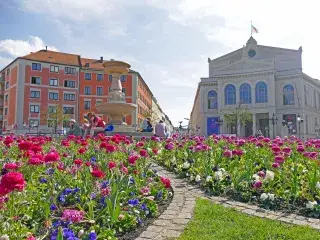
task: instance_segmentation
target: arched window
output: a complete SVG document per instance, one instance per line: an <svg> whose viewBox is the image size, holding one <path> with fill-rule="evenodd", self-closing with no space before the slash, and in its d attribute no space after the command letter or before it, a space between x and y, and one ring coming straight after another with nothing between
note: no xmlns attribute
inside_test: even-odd
<svg viewBox="0 0 320 240"><path fill-rule="evenodd" d="M231 105L236 104L236 89L234 85L230 84L226 86L225 91L225 104L227 105Z"/></svg>
<svg viewBox="0 0 320 240"><path fill-rule="evenodd" d="M267 103L268 101L268 93L267 84L263 82L258 82L256 85L256 103Z"/></svg>
<svg viewBox="0 0 320 240"><path fill-rule="evenodd" d="M240 99L241 103L248 104L250 104L252 102L251 99L251 86L247 83L245 83L240 86Z"/></svg>
<svg viewBox="0 0 320 240"><path fill-rule="evenodd" d="M211 109L217 109L218 107L218 101L217 96L218 98L216 91L212 90L208 92L208 108Z"/></svg>
<svg viewBox="0 0 320 240"><path fill-rule="evenodd" d="M290 84L286 85L285 85L283 89L283 104L286 105L293 105L295 104L294 95L294 87Z"/></svg>

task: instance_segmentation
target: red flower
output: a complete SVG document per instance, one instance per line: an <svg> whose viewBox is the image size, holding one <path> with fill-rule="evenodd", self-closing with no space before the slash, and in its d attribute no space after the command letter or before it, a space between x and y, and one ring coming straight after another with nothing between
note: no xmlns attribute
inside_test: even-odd
<svg viewBox="0 0 320 240"><path fill-rule="evenodd" d="M32 145L32 143L25 141L21 141L18 145L19 149L23 151L25 151L29 150L29 149Z"/></svg>
<svg viewBox="0 0 320 240"><path fill-rule="evenodd" d="M170 188L171 186L171 182L169 178L162 177L160 178L162 183L164 184L166 188Z"/></svg>
<svg viewBox="0 0 320 240"><path fill-rule="evenodd" d="M91 172L92 176L96 177L97 178L104 178L105 177L105 173L102 171L98 169L96 169Z"/></svg>
<svg viewBox="0 0 320 240"><path fill-rule="evenodd" d="M23 174L19 172L9 172L2 177L0 184L2 188L2 190L1 191L9 193L10 192L16 190L21 191L24 189L26 182L25 182Z"/></svg>
<svg viewBox="0 0 320 240"><path fill-rule="evenodd" d="M144 145L144 143L143 142L139 142L136 144L136 147L140 148L138 147L143 147Z"/></svg>
<svg viewBox="0 0 320 240"><path fill-rule="evenodd" d="M103 149L104 148L105 150L108 144L105 142L101 142L100 144L100 148Z"/></svg>
<svg viewBox="0 0 320 240"><path fill-rule="evenodd" d="M106 149L107 151L107 152L111 153L116 151L116 147L113 145L107 145Z"/></svg>
<svg viewBox="0 0 320 240"><path fill-rule="evenodd" d="M59 161L60 159L59 154L57 152L53 151L51 152L50 152L46 155L44 156L44 160L46 163L55 162Z"/></svg>
<svg viewBox="0 0 320 240"><path fill-rule="evenodd" d="M10 146L11 142L12 144L14 140L12 139L14 138L8 137L7 136L3 142L7 147Z"/></svg>
<svg viewBox="0 0 320 240"><path fill-rule="evenodd" d="M19 166L15 163L6 163L3 168L7 170L14 170L18 168Z"/></svg>
<svg viewBox="0 0 320 240"><path fill-rule="evenodd" d="M148 154L146 150L144 149L142 149L140 150L140 154L142 157L146 157Z"/></svg>
<svg viewBox="0 0 320 240"><path fill-rule="evenodd" d="M43 163L42 158L36 157L38 156L33 156L28 160L28 164L31 165L41 165Z"/></svg>
<svg viewBox="0 0 320 240"><path fill-rule="evenodd" d="M29 150L33 151L34 153L41 152L42 151L42 147L39 145L34 145L32 146L31 146Z"/></svg>
<svg viewBox="0 0 320 240"><path fill-rule="evenodd" d="M159 154L158 153L158 149L154 148L152 150L155 155Z"/></svg>
<svg viewBox="0 0 320 240"><path fill-rule="evenodd" d="M133 170L133 172L135 175L139 174L139 171L137 170Z"/></svg>
<svg viewBox="0 0 320 240"><path fill-rule="evenodd" d="M74 164L78 165L82 165L83 161L80 159L75 159L74 162Z"/></svg>
<svg viewBox="0 0 320 240"><path fill-rule="evenodd" d="M79 154L82 154L86 152L86 149L85 148L81 148L78 150Z"/></svg>
<svg viewBox="0 0 320 240"><path fill-rule="evenodd" d="M85 165L89 167L90 165L91 167L91 163L90 162L86 162Z"/></svg>
<svg viewBox="0 0 320 240"><path fill-rule="evenodd" d="M62 145L67 147L71 145L70 144L69 141L65 140L64 140L60 143L62 143Z"/></svg>
<svg viewBox="0 0 320 240"><path fill-rule="evenodd" d="M64 169L64 164L63 163L59 163L57 167L58 170L63 171Z"/></svg>
<svg viewBox="0 0 320 240"><path fill-rule="evenodd" d="M117 166L117 164L115 162L111 161L108 163L108 167L110 171L111 170Z"/></svg>
<svg viewBox="0 0 320 240"><path fill-rule="evenodd" d="M128 160L129 164L134 165L135 165L136 161L138 160L139 156L135 155L132 155L128 157Z"/></svg>

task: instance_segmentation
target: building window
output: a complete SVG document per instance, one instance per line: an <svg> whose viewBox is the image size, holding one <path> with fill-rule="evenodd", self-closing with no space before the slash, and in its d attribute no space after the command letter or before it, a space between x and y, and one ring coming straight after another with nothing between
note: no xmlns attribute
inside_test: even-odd
<svg viewBox="0 0 320 240"><path fill-rule="evenodd" d="M85 80L91 80L91 73L85 73Z"/></svg>
<svg viewBox="0 0 320 240"><path fill-rule="evenodd" d="M40 97L40 91L31 91L30 96L30 98L35 98L39 99Z"/></svg>
<svg viewBox="0 0 320 240"><path fill-rule="evenodd" d="M60 73L59 72L59 66L57 66L51 65L50 68L50 72Z"/></svg>
<svg viewBox="0 0 320 240"><path fill-rule="evenodd" d="M109 75L108 77L110 82L112 82L112 75Z"/></svg>
<svg viewBox="0 0 320 240"><path fill-rule="evenodd" d="M6 94L4 98L4 101L7 102L8 102L8 95Z"/></svg>
<svg viewBox="0 0 320 240"><path fill-rule="evenodd" d="M313 91L314 103L314 107L316 108L317 107L316 94L315 90Z"/></svg>
<svg viewBox="0 0 320 240"><path fill-rule="evenodd" d="M63 114L74 114L74 107L63 107Z"/></svg>
<svg viewBox="0 0 320 240"><path fill-rule="evenodd" d="M39 106L37 105L30 105L30 113L39 113Z"/></svg>
<svg viewBox="0 0 320 240"><path fill-rule="evenodd" d="M84 93L86 95L91 95L91 87L89 86L85 86Z"/></svg>
<svg viewBox="0 0 320 240"><path fill-rule="evenodd" d="M256 103L267 103L268 101L268 93L267 84L263 82L258 82L256 85Z"/></svg>
<svg viewBox="0 0 320 240"><path fill-rule="evenodd" d="M108 92L111 92L111 87L109 87L108 90Z"/></svg>
<svg viewBox="0 0 320 240"><path fill-rule="evenodd" d="M96 103L97 105L102 104L102 101L101 100L97 100Z"/></svg>
<svg viewBox="0 0 320 240"><path fill-rule="evenodd" d="M7 72L7 73L5 74L10 75L10 69L8 67Z"/></svg>
<svg viewBox="0 0 320 240"><path fill-rule="evenodd" d="M71 74L75 75L76 73L76 68L66 67L65 68L65 74Z"/></svg>
<svg viewBox="0 0 320 240"><path fill-rule="evenodd" d="M234 85L230 84L226 86L225 91L225 104L227 105L231 105L236 104L236 89Z"/></svg>
<svg viewBox="0 0 320 240"><path fill-rule="evenodd" d="M52 86L58 86L58 79L50 79L49 81L49 85Z"/></svg>
<svg viewBox="0 0 320 240"><path fill-rule="evenodd" d="M9 108L5 108L4 111L4 115L7 115L8 109Z"/></svg>
<svg viewBox="0 0 320 240"><path fill-rule="evenodd" d="M57 106L49 106L48 109L48 113L55 113L57 109Z"/></svg>
<svg viewBox="0 0 320 240"><path fill-rule="evenodd" d="M251 102L251 86L247 83L245 83L240 86L240 99L241 103L246 104L251 104L252 100Z"/></svg>
<svg viewBox="0 0 320 240"><path fill-rule="evenodd" d="M85 110L87 110L91 109L91 101L84 101L84 106Z"/></svg>
<svg viewBox="0 0 320 240"><path fill-rule="evenodd" d="M103 74L97 74L97 79L98 81L102 81L103 79Z"/></svg>
<svg viewBox="0 0 320 240"><path fill-rule="evenodd" d="M9 87L9 82L6 82L5 88L8 89Z"/></svg>
<svg viewBox="0 0 320 240"><path fill-rule="evenodd" d="M307 114L306 116L306 132L308 135L309 131L309 118Z"/></svg>
<svg viewBox="0 0 320 240"><path fill-rule="evenodd" d="M29 122L29 126L36 127L40 126L39 125L39 120L37 119L30 119Z"/></svg>
<svg viewBox="0 0 320 240"><path fill-rule="evenodd" d="M65 80L64 83L64 87L71 88L75 88L75 81L67 80Z"/></svg>
<svg viewBox="0 0 320 240"><path fill-rule="evenodd" d="M103 95L103 88L101 87L97 87L97 95Z"/></svg>
<svg viewBox="0 0 320 240"><path fill-rule="evenodd" d="M41 83L40 78L41 77L32 77L31 80L31 84L35 84L40 85L40 81Z"/></svg>
<svg viewBox="0 0 320 240"><path fill-rule="evenodd" d="M294 95L294 87L290 84L283 86L283 105L293 105L295 104Z"/></svg>
<svg viewBox="0 0 320 240"><path fill-rule="evenodd" d="M50 92L49 93L49 99L52 100L58 100L58 93Z"/></svg>
<svg viewBox="0 0 320 240"><path fill-rule="evenodd" d="M126 75L121 75L120 79L122 83L123 82L126 82Z"/></svg>
<svg viewBox="0 0 320 240"><path fill-rule="evenodd" d="M41 71L41 64L39 63L32 63L32 70L39 71Z"/></svg>
<svg viewBox="0 0 320 240"><path fill-rule="evenodd" d="M212 90L208 92L208 108L211 109L217 109L218 107L218 105L217 92L213 90Z"/></svg>
<svg viewBox="0 0 320 240"><path fill-rule="evenodd" d="M305 105L308 105L307 98L307 87L308 86L304 85L304 89L305 101Z"/></svg>
<svg viewBox="0 0 320 240"><path fill-rule="evenodd" d="M122 92L126 95L126 88L122 88Z"/></svg>
<svg viewBox="0 0 320 240"><path fill-rule="evenodd" d="M65 93L64 94L64 100L67 101L75 101L75 94Z"/></svg>

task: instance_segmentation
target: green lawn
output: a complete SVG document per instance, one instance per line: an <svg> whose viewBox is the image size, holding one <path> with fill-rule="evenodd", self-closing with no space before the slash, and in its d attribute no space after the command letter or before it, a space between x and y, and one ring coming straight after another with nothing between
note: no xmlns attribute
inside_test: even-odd
<svg viewBox="0 0 320 240"><path fill-rule="evenodd" d="M302 226L291 225L271 220L248 216L233 209L223 207L223 206L214 204L208 200L198 199L196 205L194 217L178 240L252 240L296 240L320 240L320 232L310 228Z"/></svg>

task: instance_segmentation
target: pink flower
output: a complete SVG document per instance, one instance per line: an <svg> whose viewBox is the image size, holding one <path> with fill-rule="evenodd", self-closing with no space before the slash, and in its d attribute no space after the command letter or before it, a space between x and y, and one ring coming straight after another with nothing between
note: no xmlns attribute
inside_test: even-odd
<svg viewBox="0 0 320 240"><path fill-rule="evenodd" d="M81 221L82 219L83 221L84 216L84 212L82 211L75 210L69 209L67 209L63 211L62 218L65 221L69 221L74 222L76 223Z"/></svg>
<svg viewBox="0 0 320 240"><path fill-rule="evenodd" d="M265 173L264 171L259 171L258 174L261 178L264 178L266 174Z"/></svg>
<svg viewBox="0 0 320 240"><path fill-rule="evenodd" d="M228 150L225 150L223 154L223 156L230 158L232 158L232 151Z"/></svg>
<svg viewBox="0 0 320 240"><path fill-rule="evenodd" d="M305 151L305 149L303 145L298 145L297 147L297 151L301 153Z"/></svg>
<svg viewBox="0 0 320 240"><path fill-rule="evenodd" d="M144 143L142 142L138 142L136 145L137 148L140 148L144 146Z"/></svg>
<svg viewBox="0 0 320 240"><path fill-rule="evenodd" d="M56 162L60 160L59 154L57 152L53 151L44 156L44 161L47 163Z"/></svg>
<svg viewBox="0 0 320 240"><path fill-rule="evenodd" d="M149 187L145 186L146 187L142 187L140 190L140 193L145 196L149 195L151 191Z"/></svg>
<svg viewBox="0 0 320 240"><path fill-rule="evenodd" d="M167 144L165 146L166 151L167 150L172 150L174 147L175 146L171 143Z"/></svg>
<svg viewBox="0 0 320 240"><path fill-rule="evenodd" d="M39 165L43 164L43 162L42 158L40 158L37 156L33 156L28 160L28 164L31 165Z"/></svg>
<svg viewBox="0 0 320 240"><path fill-rule="evenodd" d="M19 168L18 164L14 163L6 163L3 168L7 170L14 170Z"/></svg>
<svg viewBox="0 0 320 240"><path fill-rule="evenodd" d="M74 162L74 164L79 165L79 166L82 165L83 161L80 159L75 159Z"/></svg>
<svg viewBox="0 0 320 240"><path fill-rule="evenodd" d="M97 178L104 178L105 177L105 173L102 171L98 169L96 169L92 171L91 174L93 176Z"/></svg>
<svg viewBox="0 0 320 240"><path fill-rule="evenodd" d="M135 164L139 157L138 155L132 155L128 157L128 161L130 165L135 165Z"/></svg>
<svg viewBox="0 0 320 240"><path fill-rule="evenodd" d="M274 162L272 165L273 168L279 168L280 166L281 165L277 162Z"/></svg>
<svg viewBox="0 0 320 240"><path fill-rule="evenodd" d="M284 147L282 150L284 153L289 154L291 153L291 148L287 147Z"/></svg>
<svg viewBox="0 0 320 240"><path fill-rule="evenodd" d="M277 163L283 163L284 161L284 157L279 155L277 156L275 156L274 161Z"/></svg>
<svg viewBox="0 0 320 240"><path fill-rule="evenodd" d="M256 190L257 189L262 187L262 182L259 180L258 180L254 182L253 186Z"/></svg>
<svg viewBox="0 0 320 240"><path fill-rule="evenodd" d="M169 178L161 177L160 179L163 184L164 184L166 188L170 188L171 186L171 182Z"/></svg>
<svg viewBox="0 0 320 240"><path fill-rule="evenodd" d="M280 147L276 146L272 146L272 148L271 148L274 153L279 153L281 151Z"/></svg>
<svg viewBox="0 0 320 240"><path fill-rule="evenodd" d="M127 175L128 173L128 169L124 166L122 166L120 170L122 170L120 171Z"/></svg>
<svg viewBox="0 0 320 240"><path fill-rule="evenodd" d="M141 149L140 151L140 155L143 157L147 157L148 154L146 150L145 149Z"/></svg>

